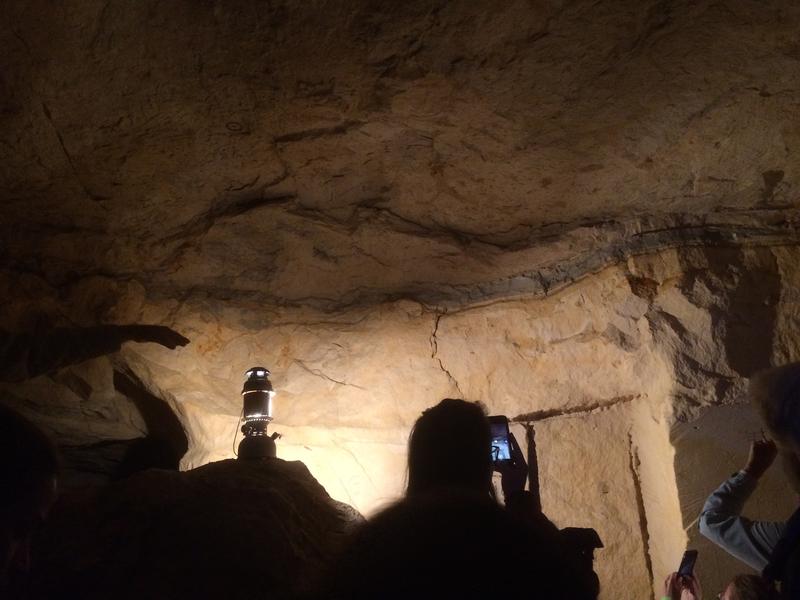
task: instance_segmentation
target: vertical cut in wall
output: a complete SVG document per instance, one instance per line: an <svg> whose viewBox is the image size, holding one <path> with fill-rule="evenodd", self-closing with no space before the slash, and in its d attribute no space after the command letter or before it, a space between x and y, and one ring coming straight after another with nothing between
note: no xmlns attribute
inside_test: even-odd
<svg viewBox="0 0 800 600"><path fill-rule="evenodd" d="M631 405L632 426L630 435L631 451L631 468L637 490L637 499L642 520L646 527L645 541L654 597L660 597L660 581L667 574L675 570L688 541L684 530L675 471L675 450L671 442L668 418L669 406L664 402L645 397Z"/></svg>
<svg viewBox="0 0 800 600"><path fill-rule="evenodd" d="M601 584L601 600L634 600L650 597L653 586L647 563L647 549L640 533L641 515L637 507L637 490L631 474L630 439L631 424L629 403L620 403L611 407L574 415L544 419L536 423L536 445L541 487L541 500L544 513L559 527L592 527L598 532L605 547L596 552L595 569Z"/></svg>
<svg viewBox="0 0 800 600"><path fill-rule="evenodd" d="M650 541L646 510L645 509L641 483L639 472L641 464L636 447L634 443L632 434L630 432L628 436L629 448L629 460L630 472L634 488L639 519L640 530L642 539L644 559L652 589L654 587L654 579L652 562L650 554ZM655 591L651 589L650 599L655 599Z"/></svg>

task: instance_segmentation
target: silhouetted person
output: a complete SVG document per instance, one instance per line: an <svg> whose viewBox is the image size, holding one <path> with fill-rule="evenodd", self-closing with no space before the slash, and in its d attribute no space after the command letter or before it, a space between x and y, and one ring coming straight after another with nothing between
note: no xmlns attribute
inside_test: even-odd
<svg viewBox="0 0 800 600"><path fill-rule="evenodd" d="M504 510L497 504L492 484L491 435L488 420L479 405L461 400L445 399L436 406L425 411L415 424L409 441L407 498L373 518L358 534L338 567L334 596L338 598L484 598L499 594L524 594L525 598L574 599L595 598L598 590L597 579L589 566L588 574L582 569L583 558L573 554L558 530L543 514L518 515L528 507L523 498L515 509ZM526 480L518 476L524 465L518 465L503 476L503 490L507 497L514 495ZM514 442L515 458L522 457L518 445Z"/></svg>
<svg viewBox="0 0 800 600"><path fill-rule="evenodd" d="M0 598L11 598L26 576L30 563L30 545L32 536L46 516L55 500L58 468L57 456L54 446L42 432L29 421L9 408L0 406Z"/></svg>
<svg viewBox="0 0 800 600"><path fill-rule="evenodd" d="M512 598L537 598L553 600L573 598L569 591L572 575L558 557L558 550L550 543L543 543L488 496L464 490L439 488L434 491L411 496L374 517L358 533L336 569L334 589L322 597L340 600L372 600Z"/></svg>
<svg viewBox="0 0 800 600"><path fill-rule="evenodd" d="M790 483L796 492L800 495L800 363L794 363L761 372L751 379L749 390L750 399L759 411L769 435L774 441L781 457ZM768 564L764 571L765 577L781 582L781 598L800 599L800 508L787 521L783 535L776 545Z"/></svg>
<svg viewBox="0 0 800 600"><path fill-rule="evenodd" d="M156 325L104 325L85 328L57 328L39 333L16 333L0 330L0 381L14 382L21 381L74 364L118 351L124 342L154 342L171 349L186 345L190 340L167 327Z"/></svg>

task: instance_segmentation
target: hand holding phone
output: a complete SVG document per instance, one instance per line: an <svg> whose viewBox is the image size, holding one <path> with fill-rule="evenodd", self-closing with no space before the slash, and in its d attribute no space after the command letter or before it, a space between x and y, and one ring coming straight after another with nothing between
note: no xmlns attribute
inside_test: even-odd
<svg viewBox="0 0 800 600"><path fill-rule="evenodd" d="M664 600L700 600L702 597L702 591L698 580L693 576L682 576L677 572L673 572L665 579L663 596Z"/></svg>
<svg viewBox="0 0 800 600"><path fill-rule="evenodd" d="M511 464L512 460L512 451L509 439L510 433L507 417L499 415L488 417L491 434L491 453L492 461L494 466Z"/></svg>
<svg viewBox="0 0 800 600"><path fill-rule="evenodd" d="M506 500L515 492L524 490L528 479L528 467L521 449L509 429L507 416L489 416L491 432L491 450L494 470L501 474L501 485L504 497Z"/></svg>

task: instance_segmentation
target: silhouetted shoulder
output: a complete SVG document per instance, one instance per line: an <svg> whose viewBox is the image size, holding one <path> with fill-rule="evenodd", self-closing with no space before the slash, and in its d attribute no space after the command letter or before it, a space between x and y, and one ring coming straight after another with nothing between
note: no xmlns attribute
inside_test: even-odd
<svg viewBox="0 0 800 600"><path fill-rule="evenodd" d="M535 531L521 524L489 498L445 490L404 500L378 515L360 529L340 561L332 585L332 596L339 599L464 598L487 598L508 594L526 598L571 599L580 597L570 591L569 566L562 558L562 550L550 535L539 538Z"/></svg>

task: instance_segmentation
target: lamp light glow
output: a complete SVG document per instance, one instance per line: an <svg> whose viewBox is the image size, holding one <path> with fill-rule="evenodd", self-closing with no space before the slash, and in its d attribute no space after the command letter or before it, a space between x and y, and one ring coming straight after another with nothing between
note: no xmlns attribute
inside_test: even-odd
<svg viewBox="0 0 800 600"><path fill-rule="evenodd" d="M242 391L243 405L242 418L245 422L240 429L244 436L238 447L238 458L267 458L276 456L276 449L275 440L281 436L277 433L267 434L268 425L273 419L273 400L275 392L269 379L270 371L263 367L253 367L245 372L246 379Z"/></svg>

